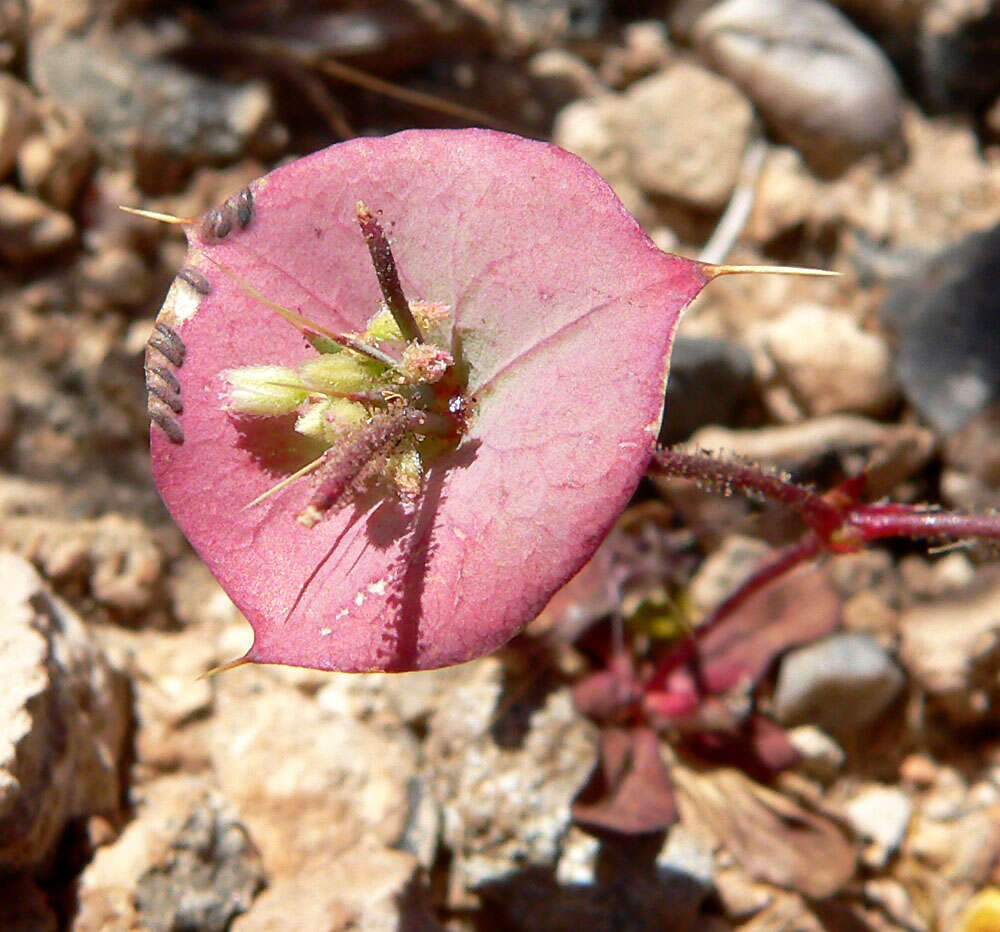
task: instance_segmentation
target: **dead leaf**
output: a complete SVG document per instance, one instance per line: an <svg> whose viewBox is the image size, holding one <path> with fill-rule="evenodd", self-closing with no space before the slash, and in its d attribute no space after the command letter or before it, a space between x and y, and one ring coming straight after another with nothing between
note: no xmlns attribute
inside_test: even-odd
<svg viewBox="0 0 1000 932"><path fill-rule="evenodd" d="M737 770L725 769L701 774L679 765L671 769L685 820L689 817L684 810L690 806L693 818L708 824L742 869L753 878L797 891L811 898L820 899L833 895L855 874L856 850L841 827L831 819L805 809L785 796L756 783Z"/></svg>

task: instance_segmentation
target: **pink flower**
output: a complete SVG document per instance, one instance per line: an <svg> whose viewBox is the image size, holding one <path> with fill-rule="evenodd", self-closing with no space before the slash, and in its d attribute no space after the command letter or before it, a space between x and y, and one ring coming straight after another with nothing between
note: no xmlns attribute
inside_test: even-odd
<svg viewBox="0 0 1000 932"><path fill-rule="evenodd" d="M520 630L591 555L633 493L654 449L673 335L682 309L709 279L701 264L659 252L603 181L581 160L551 145L487 131L419 131L343 143L279 168L198 222L189 223L187 264L168 295L147 354L155 479L172 516L256 631L247 660L349 671L422 669L458 663L493 651ZM358 219L358 201L368 205L388 233L402 290L427 341L394 330ZM383 364L315 336L317 331L371 345L399 366ZM256 294L301 316L296 328ZM313 471L257 499L312 461Z"/></svg>

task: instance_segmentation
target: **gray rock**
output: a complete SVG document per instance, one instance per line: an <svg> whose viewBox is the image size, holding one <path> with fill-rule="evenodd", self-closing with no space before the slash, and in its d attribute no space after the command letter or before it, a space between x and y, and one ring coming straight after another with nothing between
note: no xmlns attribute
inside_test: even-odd
<svg viewBox="0 0 1000 932"><path fill-rule="evenodd" d="M259 856L242 825L225 809L219 797L207 796L194 805L175 837L171 838L165 858L150 867L138 880L135 896L138 914L144 926L153 932L170 932L174 930L197 929L206 932L225 932L234 916L247 911L257 892L264 884L264 875Z"/></svg>
<svg viewBox="0 0 1000 932"><path fill-rule="evenodd" d="M811 722L834 735L846 734L871 723L889 707L903 686L903 676L897 665L872 637L862 634L841 633L790 652L781 663L774 699L775 716L781 723L793 725Z"/></svg>
<svg viewBox="0 0 1000 932"><path fill-rule="evenodd" d="M923 103L932 114L980 108L992 102L1000 91L1000 60L996 54L996 46L1000 38L1000 11L995 4L981 0L928 0L921 19L917 47L918 93Z"/></svg>
<svg viewBox="0 0 1000 932"><path fill-rule="evenodd" d="M905 397L939 432L947 436L965 425L989 405L1000 400L1000 329L995 325L1000 315L1000 292L995 286L1000 270L1000 224L987 231L968 236L927 263L919 272L897 286L886 299L881 310L882 320L897 333L896 373Z"/></svg>
<svg viewBox="0 0 1000 932"><path fill-rule="evenodd" d="M709 9L695 24L695 41L704 55L716 68L741 85L778 136L796 146L816 170L836 174L864 154L901 149L901 92L895 73L878 46L857 30L849 20L822 0L725 0Z"/></svg>
<svg viewBox="0 0 1000 932"><path fill-rule="evenodd" d="M62 106L83 116L104 158L115 162L134 157L141 185L151 192L170 190L193 164L231 162L259 143L267 147L273 127L271 97L265 85L255 81L235 85L204 79L157 55L162 43L133 23L128 32L114 33L98 27L80 35L49 28L32 43L29 68L34 84Z"/></svg>
<svg viewBox="0 0 1000 932"><path fill-rule="evenodd" d="M5 686L0 691L0 872L43 867L54 851L68 821L97 813L114 814L119 810L122 794L124 741L130 718L127 683L91 642L79 618L47 590L35 569L19 556L0 551L0 675Z"/></svg>
<svg viewBox="0 0 1000 932"><path fill-rule="evenodd" d="M138 785L131 791L132 817L118 836L99 847L76 882L76 909L70 926L71 932L102 932L109 929L224 929L235 916L249 908L264 879L260 858L249 836L228 805L205 777L176 774Z"/></svg>
<svg viewBox="0 0 1000 932"><path fill-rule="evenodd" d="M587 778L595 760L591 728L574 709L568 690L551 693L530 718L530 725L519 746L500 746L491 728L502 693L502 663L491 657L464 668L465 675L430 719L425 751L430 780L444 815L443 841L453 856L451 878L456 899L486 883L500 881L531 867L553 871L560 855L562 842L570 826L570 804L574 794Z"/></svg>
<svg viewBox="0 0 1000 932"><path fill-rule="evenodd" d="M659 436L661 443L672 444L687 439L695 430L709 424L733 426L749 399L753 384L753 368L751 354L740 344L725 339L678 337L673 346L664 417Z"/></svg>

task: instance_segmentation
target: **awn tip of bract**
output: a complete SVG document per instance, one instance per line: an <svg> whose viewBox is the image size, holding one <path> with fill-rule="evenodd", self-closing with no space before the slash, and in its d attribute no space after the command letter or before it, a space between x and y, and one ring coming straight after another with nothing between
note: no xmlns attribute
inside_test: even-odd
<svg viewBox="0 0 1000 932"><path fill-rule="evenodd" d="M743 265L717 265L705 263L702 267L709 280L728 274L743 274L747 273L793 275L824 277L840 277L843 273L836 271L796 267Z"/></svg>
<svg viewBox="0 0 1000 932"><path fill-rule="evenodd" d="M236 668L251 662L248 657L244 656L219 665L201 673L195 678L198 680L203 680Z"/></svg>
<svg viewBox="0 0 1000 932"><path fill-rule="evenodd" d="M148 219L175 225L180 225L191 222L190 219L180 218L170 214L131 207L123 205L118 205L119 209L125 212Z"/></svg>

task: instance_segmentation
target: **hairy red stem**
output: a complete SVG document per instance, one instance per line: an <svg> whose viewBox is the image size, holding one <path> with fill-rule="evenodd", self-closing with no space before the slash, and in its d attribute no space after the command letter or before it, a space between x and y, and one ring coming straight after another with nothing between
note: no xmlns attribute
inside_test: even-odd
<svg viewBox="0 0 1000 932"><path fill-rule="evenodd" d="M409 342L424 342L424 337L407 301L400 282L397 268L388 239L373 212L362 202L358 202L356 209L357 218L363 235L369 250L383 297L405 340Z"/></svg>

